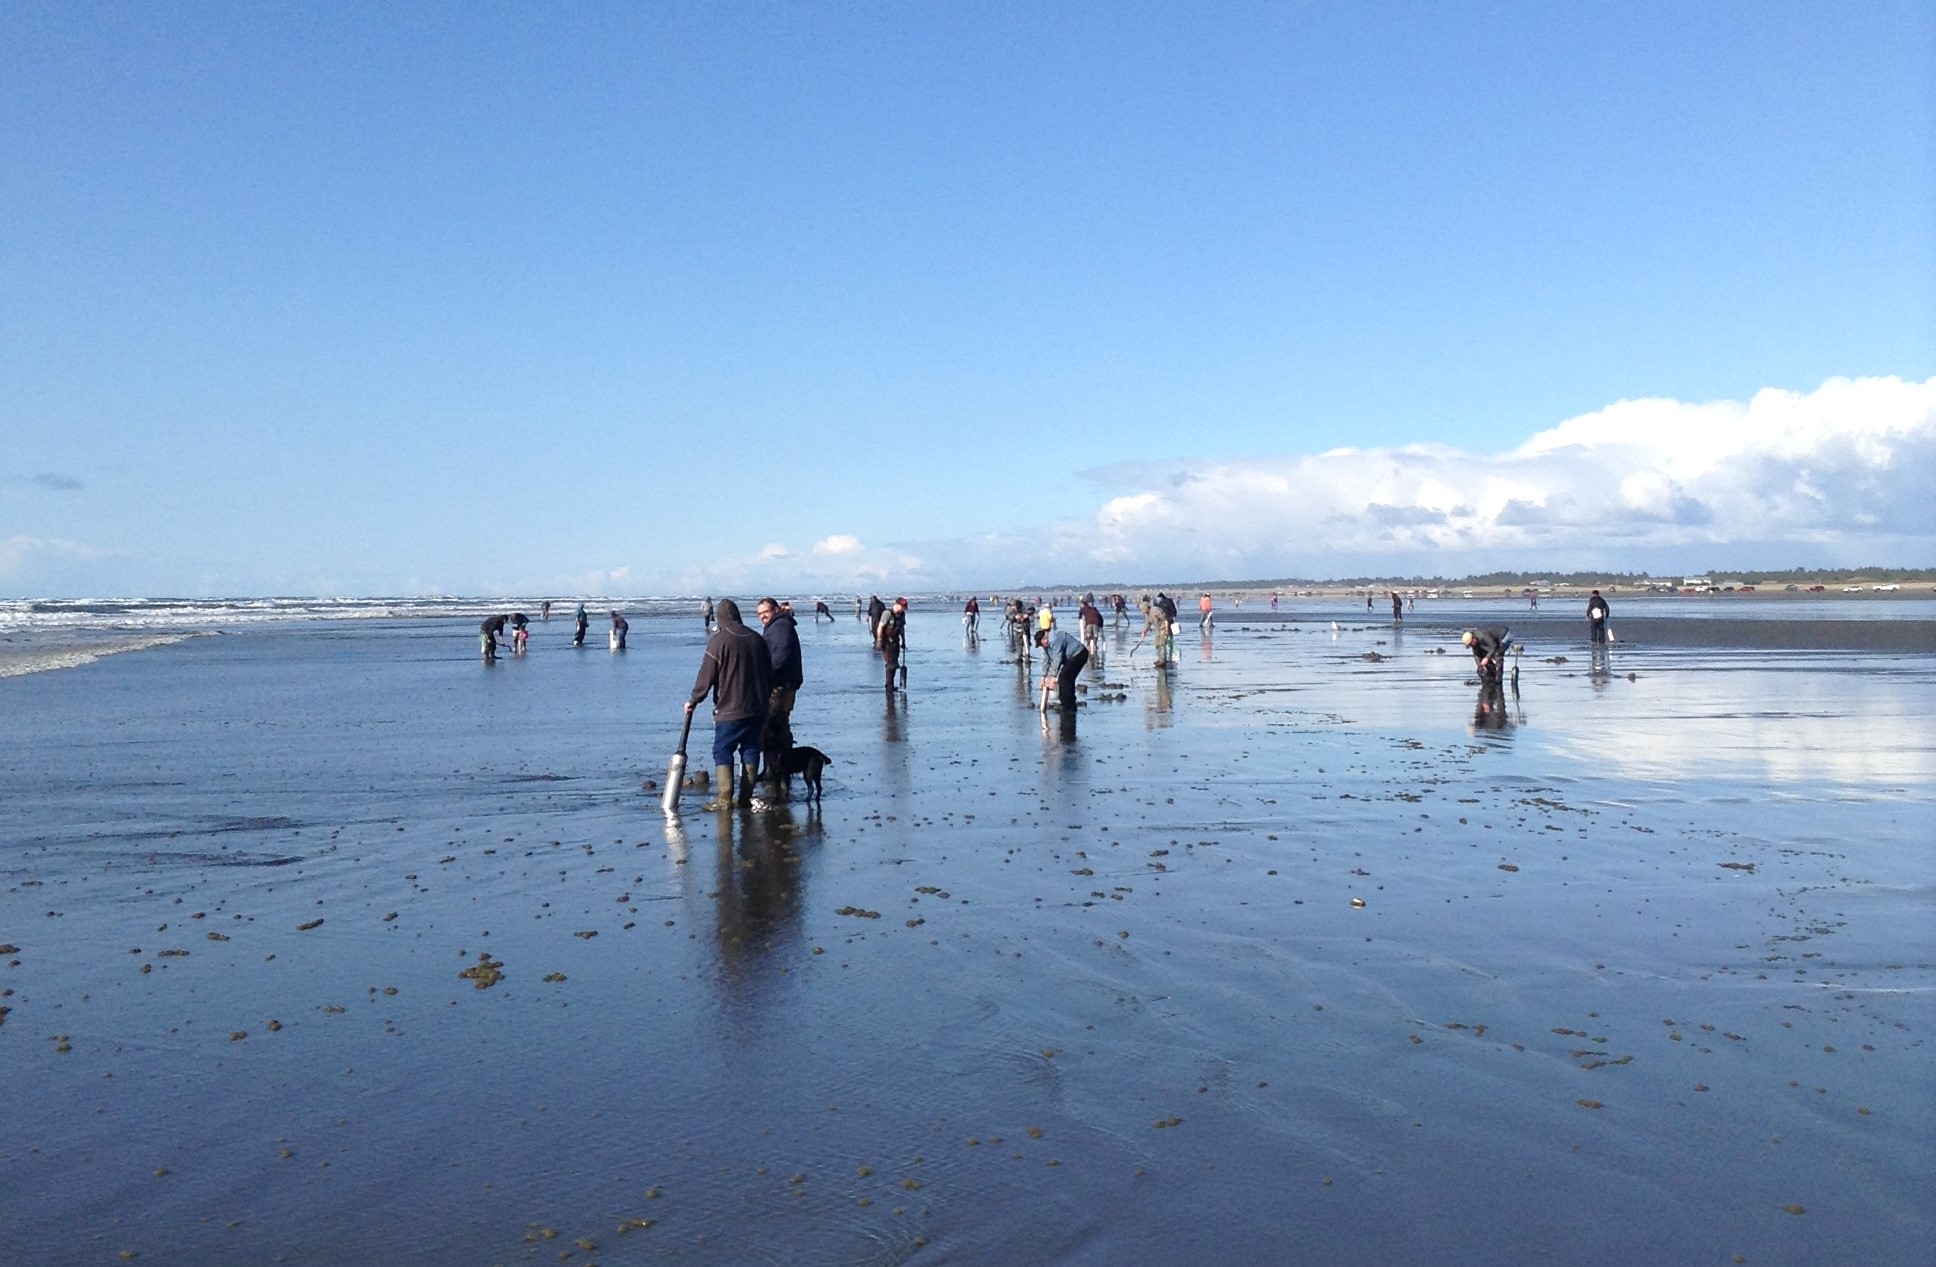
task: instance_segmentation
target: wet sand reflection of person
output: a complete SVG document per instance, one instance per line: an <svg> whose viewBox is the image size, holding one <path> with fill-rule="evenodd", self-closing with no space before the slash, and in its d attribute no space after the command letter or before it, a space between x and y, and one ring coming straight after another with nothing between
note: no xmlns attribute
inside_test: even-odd
<svg viewBox="0 0 1936 1267"><path fill-rule="evenodd" d="M797 826L788 807L776 806L748 816L718 816L714 861L715 933L722 967L729 975L755 966L765 954L799 939L801 932L801 857L792 848Z"/></svg>
<svg viewBox="0 0 1936 1267"><path fill-rule="evenodd" d="M1513 723L1508 709L1503 686L1497 679L1486 677L1480 683L1472 724L1472 731L1506 732L1510 730Z"/></svg>
<svg viewBox="0 0 1936 1267"><path fill-rule="evenodd" d="M1146 730L1167 729L1172 726L1172 695L1169 674L1159 672L1154 675L1153 690L1145 711Z"/></svg>

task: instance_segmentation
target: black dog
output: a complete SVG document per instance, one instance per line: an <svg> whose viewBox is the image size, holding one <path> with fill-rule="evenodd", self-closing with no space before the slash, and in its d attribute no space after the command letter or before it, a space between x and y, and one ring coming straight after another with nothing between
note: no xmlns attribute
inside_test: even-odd
<svg viewBox="0 0 1936 1267"><path fill-rule="evenodd" d="M780 774L783 787L790 796L791 779L796 774L801 775L810 801L822 800L822 774L824 767L832 763L832 759L819 750L810 746L796 746L789 749L781 756Z"/></svg>

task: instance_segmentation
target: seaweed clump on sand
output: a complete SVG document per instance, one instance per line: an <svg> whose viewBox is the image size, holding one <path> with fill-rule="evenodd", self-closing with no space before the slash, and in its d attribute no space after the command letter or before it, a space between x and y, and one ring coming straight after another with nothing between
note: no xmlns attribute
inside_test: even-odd
<svg viewBox="0 0 1936 1267"><path fill-rule="evenodd" d="M492 959L487 952L480 952L477 963L459 973L460 979L471 979L477 989L488 989L503 979L503 963Z"/></svg>

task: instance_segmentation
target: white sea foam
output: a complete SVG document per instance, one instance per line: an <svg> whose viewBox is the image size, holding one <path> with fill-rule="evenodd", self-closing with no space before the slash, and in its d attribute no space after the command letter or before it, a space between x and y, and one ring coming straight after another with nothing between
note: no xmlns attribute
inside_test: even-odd
<svg viewBox="0 0 1936 1267"><path fill-rule="evenodd" d="M0 647L0 678L20 676L32 673L79 667L93 663L106 656L176 644L202 635L195 633L168 633L76 645L56 645L13 647Z"/></svg>

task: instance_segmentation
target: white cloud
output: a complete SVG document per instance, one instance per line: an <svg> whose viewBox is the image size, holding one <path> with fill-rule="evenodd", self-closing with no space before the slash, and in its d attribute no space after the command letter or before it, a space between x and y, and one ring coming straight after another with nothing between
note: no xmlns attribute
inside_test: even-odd
<svg viewBox="0 0 1936 1267"><path fill-rule="evenodd" d="M1921 563L1936 549L1936 380L1833 379L1809 394L1767 389L1745 402L1623 401L1540 432L1509 452L1483 455L1431 444L1238 461L1198 460L1164 466L1118 466L1100 474L1113 485L1131 485L1088 518L1056 525L1050 574L1075 578L1123 573L1210 576L1320 575L1398 567L1451 572L1516 560L1535 566L1605 561L1668 548L1875 544L1877 555L1910 549Z"/></svg>
<svg viewBox="0 0 1936 1267"><path fill-rule="evenodd" d="M873 588L923 589L946 584L948 579L932 571L921 556L899 547L871 547L852 534L833 534L815 543L803 554L777 544L768 545L751 557L729 558L682 578L684 587L700 593L709 587L713 592L763 592L797 594L803 592L842 593Z"/></svg>
<svg viewBox="0 0 1936 1267"><path fill-rule="evenodd" d="M864 549L860 540L855 536L844 534L833 534L812 545L811 551L815 556L844 555L855 553Z"/></svg>
<svg viewBox="0 0 1936 1267"><path fill-rule="evenodd" d="M107 557L107 552L87 545L67 540L17 535L0 541L0 579L11 579L26 575L49 564L94 561Z"/></svg>
<svg viewBox="0 0 1936 1267"><path fill-rule="evenodd" d="M994 534L879 546L839 532L803 545L779 541L673 575L632 578L657 592L804 595L952 589L1087 582L1467 573L1503 567L1684 570L1871 562L1924 565L1936 559L1936 380L1833 379L1809 393L1765 389L1746 401L1628 400L1557 424L1502 452L1482 454L1430 443L1255 459L1120 463L1086 473L1107 498L1064 519ZM588 592L627 593L622 569L581 578Z"/></svg>

